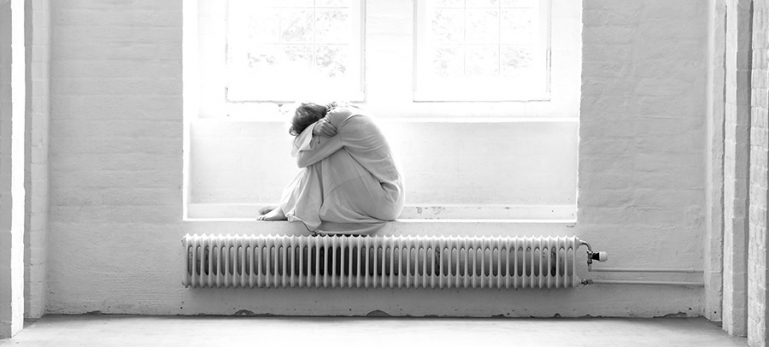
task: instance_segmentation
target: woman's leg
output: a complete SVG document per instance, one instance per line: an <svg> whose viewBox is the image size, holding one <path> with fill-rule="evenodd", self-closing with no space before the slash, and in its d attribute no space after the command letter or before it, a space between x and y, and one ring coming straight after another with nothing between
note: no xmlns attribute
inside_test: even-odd
<svg viewBox="0 0 769 347"><path fill-rule="evenodd" d="M256 219L260 221L281 221L298 219L317 228L320 223L317 213L320 205L315 201L321 201L321 189L319 184L320 178L320 164L316 164L300 170L297 175L282 193L280 205L276 207L268 207L260 209L260 216Z"/></svg>
<svg viewBox="0 0 769 347"><path fill-rule="evenodd" d="M321 218L324 222L341 223L375 223L394 219L388 211L392 209L393 202L387 197L380 182L346 151L342 149L322 161L324 176L324 187L325 191L323 204L320 212Z"/></svg>
<svg viewBox="0 0 769 347"><path fill-rule="evenodd" d="M318 213L322 201L321 170L320 163L317 163L300 170L294 179L283 191L281 198L280 205L259 218L257 220L272 221L287 220L291 222L300 221L304 223L310 231L315 230L321 223Z"/></svg>

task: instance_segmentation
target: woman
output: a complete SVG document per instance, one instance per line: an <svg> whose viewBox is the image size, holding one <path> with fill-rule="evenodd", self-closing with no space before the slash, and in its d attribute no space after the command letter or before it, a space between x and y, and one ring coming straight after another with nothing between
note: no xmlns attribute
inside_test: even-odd
<svg viewBox="0 0 769 347"><path fill-rule="evenodd" d="M291 134L295 136L292 152L302 170L283 192L280 205L258 218L265 221L288 220L292 222L300 221L311 231L322 234L372 234L401 213L404 203L404 188L402 178L397 169L386 139L370 118L353 107L337 107L333 104L327 106L310 103L305 103L298 107L292 120Z"/></svg>

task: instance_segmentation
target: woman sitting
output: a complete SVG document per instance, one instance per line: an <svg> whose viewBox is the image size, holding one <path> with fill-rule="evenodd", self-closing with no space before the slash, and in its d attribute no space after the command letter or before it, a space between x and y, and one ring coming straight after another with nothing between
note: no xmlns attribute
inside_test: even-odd
<svg viewBox="0 0 769 347"><path fill-rule="evenodd" d="M286 220L291 222L300 221L311 231L321 234L373 234L387 222L399 217L404 205L404 190L403 181L394 161L390 148L383 134L370 118L354 107L337 107L333 104L327 106L310 103L305 103L298 107L292 120L291 134L295 136L292 152L301 170L292 182L284 189L279 206L265 211L259 220L269 221Z"/></svg>

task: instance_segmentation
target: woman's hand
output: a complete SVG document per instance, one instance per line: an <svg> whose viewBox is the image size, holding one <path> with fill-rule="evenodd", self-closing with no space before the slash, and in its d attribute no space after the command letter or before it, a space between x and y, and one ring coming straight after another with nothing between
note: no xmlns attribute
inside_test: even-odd
<svg viewBox="0 0 769 347"><path fill-rule="evenodd" d="M332 137L337 134L337 130L336 126L331 123L325 118L318 120L313 129L313 135L317 135L327 137Z"/></svg>

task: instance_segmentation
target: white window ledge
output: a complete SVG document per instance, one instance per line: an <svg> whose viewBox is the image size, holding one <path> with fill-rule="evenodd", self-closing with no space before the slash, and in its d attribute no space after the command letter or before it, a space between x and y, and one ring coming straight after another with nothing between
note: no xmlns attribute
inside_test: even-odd
<svg viewBox="0 0 769 347"><path fill-rule="evenodd" d="M467 222L529 222L546 223L550 222L563 223L576 221L576 205L551 205L547 206L537 205L526 206L522 205L512 206L494 205L410 205L405 207L397 221L406 223L433 222L450 222L454 223ZM245 221L257 219L259 209L269 205L259 204L189 204L188 209L187 221L200 220L216 220Z"/></svg>

